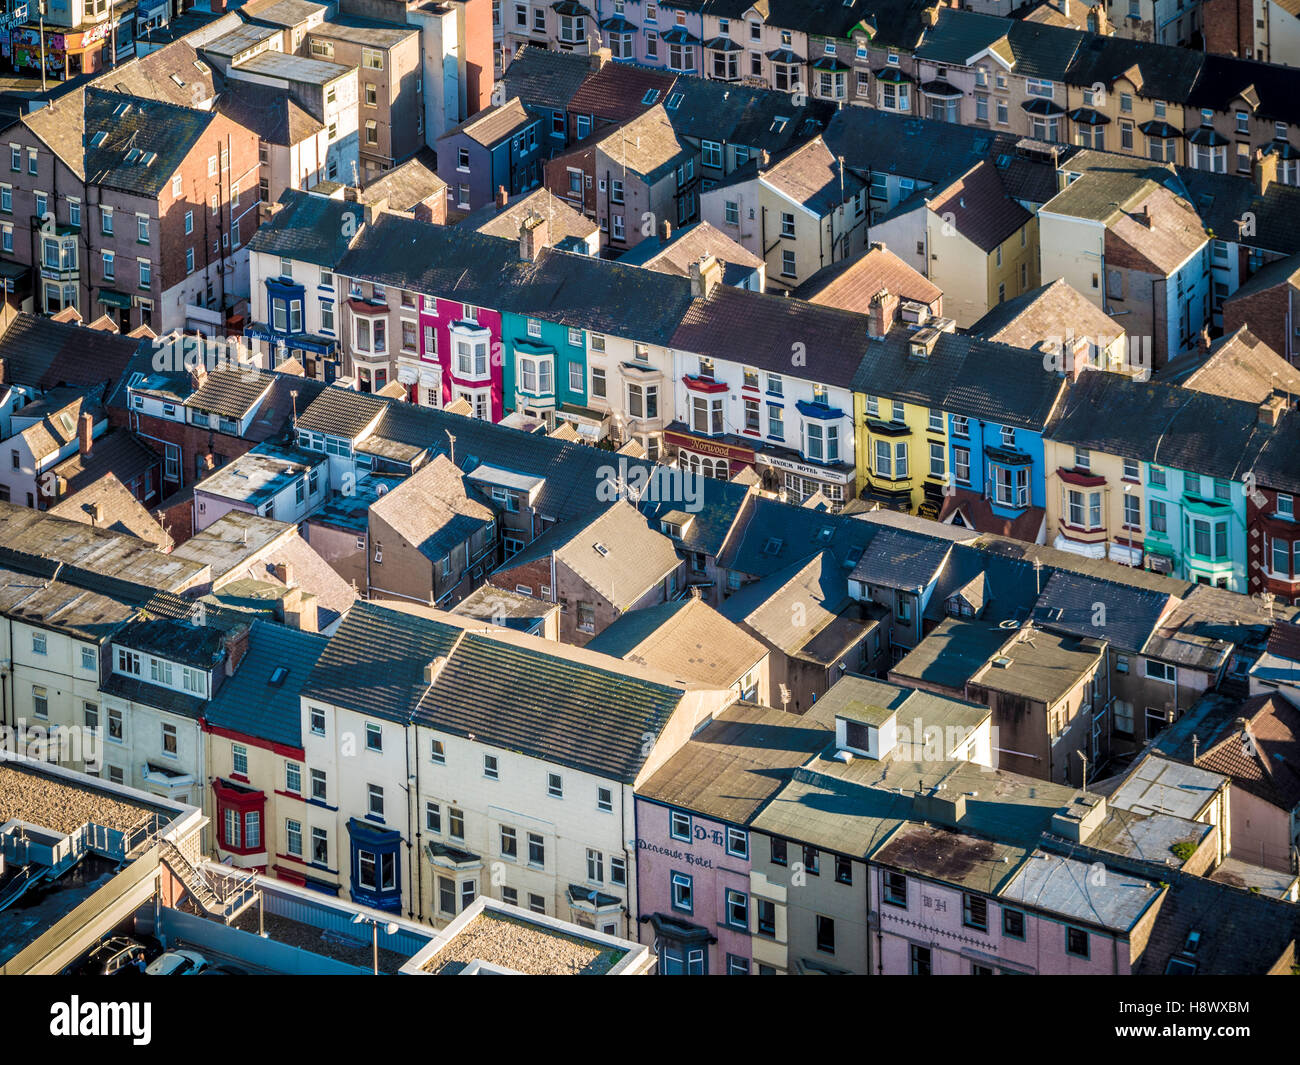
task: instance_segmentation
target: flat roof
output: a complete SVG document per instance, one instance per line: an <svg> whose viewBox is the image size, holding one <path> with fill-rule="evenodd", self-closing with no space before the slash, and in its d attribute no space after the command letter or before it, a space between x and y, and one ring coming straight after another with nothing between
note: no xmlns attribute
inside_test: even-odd
<svg viewBox="0 0 1300 1065"><path fill-rule="evenodd" d="M195 486L196 493L210 495L245 502L257 506L272 498L306 476L310 470L326 462L325 456L292 448L285 448L263 444L227 464Z"/></svg>
<svg viewBox="0 0 1300 1065"><path fill-rule="evenodd" d="M232 68L232 72L243 71L303 83L326 84L352 72L356 68L275 51L266 51Z"/></svg>
<svg viewBox="0 0 1300 1065"><path fill-rule="evenodd" d="M1037 849L1020 868L1001 894L1002 899L1043 910L1083 923L1122 933L1130 930L1163 889L1154 881L1140 878L1108 866L1104 877L1097 876L1091 863Z"/></svg>
<svg viewBox="0 0 1300 1065"><path fill-rule="evenodd" d="M96 778L74 773L66 775L49 773L11 761L0 761L0 825L16 819L67 835L92 822L110 829L125 831L134 827L150 814L165 815L172 812L162 805L151 805L97 784Z"/></svg>
<svg viewBox="0 0 1300 1065"><path fill-rule="evenodd" d="M1153 753L1141 759L1109 800L1110 806L1141 813L1165 813L1194 820L1228 780L1224 775L1168 759Z"/></svg>

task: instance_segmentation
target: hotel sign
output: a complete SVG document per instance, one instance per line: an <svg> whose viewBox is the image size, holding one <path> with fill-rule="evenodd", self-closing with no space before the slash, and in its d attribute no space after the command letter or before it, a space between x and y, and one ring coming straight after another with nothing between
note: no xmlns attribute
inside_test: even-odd
<svg viewBox="0 0 1300 1065"><path fill-rule="evenodd" d="M771 466L778 469L796 473L809 478L844 484L848 484L852 478L852 471L843 472L809 464L800 463L762 453L757 453L756 460L759 464Z"/></svg>

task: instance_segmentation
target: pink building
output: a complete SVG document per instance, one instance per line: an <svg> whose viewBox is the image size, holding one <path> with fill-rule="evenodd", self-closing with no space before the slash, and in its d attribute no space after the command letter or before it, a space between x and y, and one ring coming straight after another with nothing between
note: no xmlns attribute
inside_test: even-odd
<svg viewBox="0 0 1300 1065"><path fill-rule="evenodd" d="M995 842L936 825L908 822L873 856L869 873L872 908L878 913L877 972L887 975L997 975L1002 974L1129 975L1147 940L1164 888L1155 880L1134 876L1108 865Z"/></svg>
<svg viewBox="0 0 1300 1065"><path fill-rule="evenodd" d="M437 297L423 296L419 313L421 370L434 370L438 384L424 384L431 378L422 371L420 384L412 385L412 401L422 405L443 407L461 398L468 402L475 417L494 422L504 417L502 362L502 320L499 312Z"/></svg>
<svg viewBox="0 0 1300 1065"><path fill-rule="evenodd" d="M750 834L743 829L639 797L636 801L638 847L636 868L642 942L652 945L658 954L660 974L748 974L751 967L750 916Z"/></svg>

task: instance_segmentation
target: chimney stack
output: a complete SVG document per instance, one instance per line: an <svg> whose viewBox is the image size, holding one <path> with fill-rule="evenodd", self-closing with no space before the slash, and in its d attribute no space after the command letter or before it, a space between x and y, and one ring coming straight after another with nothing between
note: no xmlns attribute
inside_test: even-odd
<svg viewBox="0 0 1300 1065"><path fill-rule="evenodd" d="M233 676L248 652L251 633L250 627L246 624L241 624L227 634L224 641L227 654L225 666L226 676Z"/></svg>
<svg viewBox="0 0 1300 1065"><path fill-rule="evenodd" d="M589 69L593 72L599 72L603 67L612 57L612 51L607 47L602 47L592 52L589 56Z"/></svg>
<svg viewBox="0 0 1300 1065"><path fill-rule="evenodd" d="M664 219L660 225L659 237L662 243L666 244L670 241L672 232L672 227L671 223L668 219Z"/></svg>
<svg viewBox="0 0 1300 1065"><path fill-rule="evenodd" d="M765 170L768 166L770 162L770 154L765 148L759 151L759 170Z"/></svg>
<svg viewBox="0 0 1300 1065"><path fill-rule="evenodd" d="M873 339L882 339L888 334L894 322L900 301L900 297L883 288L873 295L868 310L868 336Z"/></svg>
<svg viewBox="0 0 1300 1065"><path fill-rule="evenodd" d="M1285 396L1272 395L1260 404L1258 410L1258 423L1268 427L1275 427L1279 422L1287 406L1287 402Z"/></svg>
<svg viewBox="0 0 1300 1065"><path fill-rule="evenodd" d="M293 586L294 582L293 578L294 574L292 565L287 562L279 562L274 564L273 571L277 579L287 587Z"/></svg>
<svg viewBox="0 0 1300 1065"><path fill-rule="evenodd" d="M294 594L284 603L284 622L287 626L303 632L318 632L318 598L316 594L295 589Z"/></svg>
<svg viewBox="0 0 1300 1065"><path fill-rule="evenodd" d="M496 192L496 205L498 210L504 209L507 205L509 196L505 185L499 185Z"/></svg>
<svg viewBox="0 0 1300 1065"><path fill-rule="evenodd" d="M82 456L90 455L93 445L93 435L94 419L92 414L88 412L82 412L78 420L78 437L79 451Z"/></svg>
<svg viewBox="0 0 1300 1065"><path fill-rule="evenodd" d="M520 258L524 261L536 261L542 249L550 243L549 221L539 213L533 213L521 222L519 232Z"/></svg>
<svg viewBox="0 0 1300 1065"><path fill-rule="evenodd" d="M1266 151L1263 147L1255 149L1252 173L1256 194L1263 195L1270 185L1277 182L1277 174L1278 158L1276 152Z"/></svg>
<svg viewBox="0 0 1300 1065"><path fill-rule="evenodd" d="M692 298L708 298L721 281L722 273L722 266L714 255L705 255L699 260L692 262L689 267L689 272Z"/></svg>

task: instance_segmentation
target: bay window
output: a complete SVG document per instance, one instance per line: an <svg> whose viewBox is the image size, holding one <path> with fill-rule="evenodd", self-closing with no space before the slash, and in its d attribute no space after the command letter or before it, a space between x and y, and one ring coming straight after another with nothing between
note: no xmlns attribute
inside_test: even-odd
<svg viewBox="0 0 1300 1065"><path fill-rule="evenodd" d="M838 425L831 423L807 422L806 429L805 456L811 461L828 464L839 462L838 441Z"/></svg>
<svg viewBox="0 0 1300 1065"><path fill-rule="evenodd" d="M1029 496L1028 469L1024 467L1013 468L998 466L994 466L995 498L998 503L1006 506L1023 507L1029 504Z"/></svg>
<svg viewBox="0 0 1300 1065"><path fill-rule="evenodd" d="M553 364L550 357L521 357L519 361L521 373L520 390L533 395L545 395L553 393Z"/></svg>
<svg viewBox="0 0 1300 1065"><path fill-rule="evenodd" d="M723 431L723 416L722 397L693 395L691 399L691 425L694 432L706 435L720 435Z"/></svg>
<svg viewBox="0 0 1300 1065"><path fill-rule="evenodd" d="M880 478L897 481L907 478L908 474L907 442L899 441L892 444L887 440L876 440L875 473Z"/></svg>
<svg viewBox="0 0 1300 1065"><path fill-rule="evenodd" d="M653 419L658 417L658 386L629 383L627 387L627 404L629 416L634 419Z"/></svg>
<svg viewBox="0 0 1300 1065"><path fill-rule="evenodd" d="M488 349L486 332L480 336L455 336L456 370L457 376L474 379L480 379L488 376Z"/></svg>

